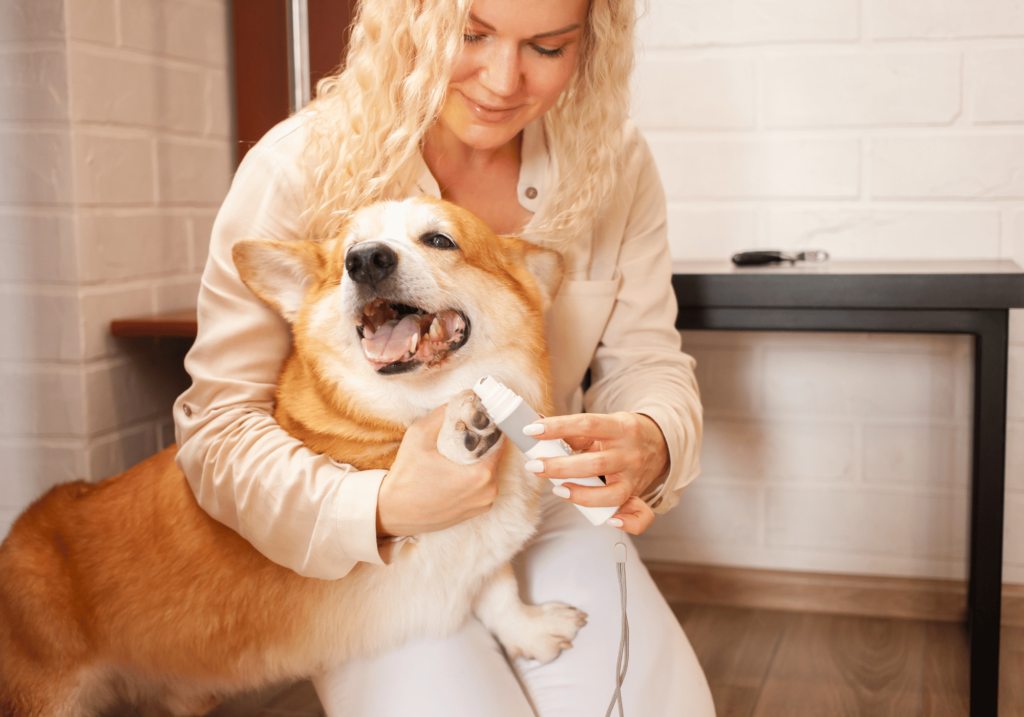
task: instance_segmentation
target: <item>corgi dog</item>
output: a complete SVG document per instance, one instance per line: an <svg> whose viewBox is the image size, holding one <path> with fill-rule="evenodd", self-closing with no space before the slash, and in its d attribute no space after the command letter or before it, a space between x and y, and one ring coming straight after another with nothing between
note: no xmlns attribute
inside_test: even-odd
<svg viewBox="0 0 1024 717"><path fill-rule="evenodd" d="M203 715L230 693L317 674L353 658L374 655L416 637L450 635L474 612L510 654L548 662L570 646L586 615L562 603L523 605L509 561L535 532L542 479L524 470L524 456L515 449L503 450L497 466L497 496L490 510L449 528L414 536L386 567L362 563L340 580L309 579L271 561L200 508L183 474L175 467L174 446L120 475L92 485L82 481L54 487L20 516L0 548L0 714L4 717L74 717L95 714L120 700L158 706L174 715ZM362 470L390 468L408 426L442 404L448 405L437 445L442 456L467 465L500 448L501 435L469 388L490 374L539 410L551 414L548 359L543 339L543 318L562 280L562 256L516 238L495 235L474 215L444 201L421 198L375 204L357 212L339 237L321 243L241 240L233 248L233 258L245 284L291 324L295 345L280 374L274 415L281 426L311 449Z"/></svg>

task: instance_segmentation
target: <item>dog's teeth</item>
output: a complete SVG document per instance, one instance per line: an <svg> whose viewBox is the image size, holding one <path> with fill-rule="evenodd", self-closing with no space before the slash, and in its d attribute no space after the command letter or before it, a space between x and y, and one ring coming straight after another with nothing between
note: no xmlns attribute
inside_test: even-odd
<svg viewBox="0 0 1024 717"><path fill-rule="evenodd" d="M435 316L430 326L428 334L429 340L438 341L442 340L442 329L438 318Z"/></svg>

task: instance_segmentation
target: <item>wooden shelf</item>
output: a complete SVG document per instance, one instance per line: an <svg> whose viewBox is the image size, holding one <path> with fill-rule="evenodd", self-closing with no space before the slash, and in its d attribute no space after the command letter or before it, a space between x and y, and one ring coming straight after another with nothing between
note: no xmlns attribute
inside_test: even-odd
<svg viewBox="0 0 1024 717"><path fill-rule="evenodd" d="M195 309L174 312L112 320L110 330L112 335L118 338L141 337L172 337L195 338L197 334L197 315Z"/></svg>

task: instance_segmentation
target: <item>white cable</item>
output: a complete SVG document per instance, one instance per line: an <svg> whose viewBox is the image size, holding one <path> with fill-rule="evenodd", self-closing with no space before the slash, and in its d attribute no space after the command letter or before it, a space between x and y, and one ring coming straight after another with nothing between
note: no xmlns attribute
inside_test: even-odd
<svg viewBox="0 0 1024 717"><path fill-rule="evenodd" d="M620 589L622 612L622 628L616 670L616 687L605 717L610 717L617 702L619 717L624 717L621 689L628 665L629 653L628 641L629 631L626 608L627 604L626 577L625 566L627 554L626 546L622 541L615 543L614 552Z"/></svg>

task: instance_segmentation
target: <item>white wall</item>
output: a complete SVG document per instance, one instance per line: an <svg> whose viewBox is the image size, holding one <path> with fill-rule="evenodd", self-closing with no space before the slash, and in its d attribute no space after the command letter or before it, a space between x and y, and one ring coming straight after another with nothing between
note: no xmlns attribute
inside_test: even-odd
<svg viewBox="0 0 1024 717"><path fill-rule="evenodd" d="M194 305L213 216L227 189L231 168L225 0L8 0L0 4L0 328L0 393L5 399L0 419L0 536L20 510L52 484L79 478L96 480L113 475L173 441L169 404L183 387L178 365L162 365L146 347L109 338L110 319Z"/></svg>
<svg viewBox="0 0 1024 717"><path fill-rule="evenodd" d="M1024 266L1024 3L1008 0L651 0L637 76L636 116L655 152L669 200L670 236L677 259L726 259L735 251L752 248L826 248L835 259L1013 259ZM683 347L695 355L707 410L703 476L685 493L681 507L657 521L639 543L649 558L795 570L963 578L968 508L971 344L967 337L687 332ZM1011 331L1005 579L1024 583L1024 315L1014 312Z"/></svg>
<svg viewBox="0 0 1024 717"><path fill-rule="evenodd" d="M842 258L1014 258L1024 265L1024 5L1012 0L652 0L638 73L637 117L655 151L668 194L673 248L678 258L725 259L737 249L821 247ZM192 305L212 220L230 177L225 0L9 0L0 4L0 326L0 465L0 535L22 507L54 482L111 476L169 441L169 399L177 390L145 354L107 337L110 318ZM684 346L697 357L708 417L703 475L686 493L682 506L659 520L639 544L648 557L788 569L947 577L963 575L968 481L970 344L963 337L687 333ZM1024 317L1016 314L1011 357L1006 577L1024 583Z"/></svg>

